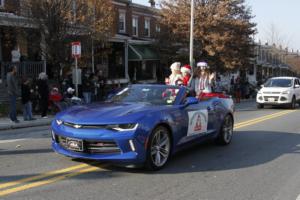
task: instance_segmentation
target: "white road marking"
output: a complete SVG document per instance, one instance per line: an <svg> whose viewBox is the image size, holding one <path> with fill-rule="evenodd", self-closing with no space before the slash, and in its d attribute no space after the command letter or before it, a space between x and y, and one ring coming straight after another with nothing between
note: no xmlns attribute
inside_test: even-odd
<svg viewBox="0 0 300 200"><path fill-rule="evenodd" d="M27 140L25 139L12 139L10 140L0 140L0 144L10 143L22 141Z"/></svg>
<svg viewBox="0 0 300 200"><path fill-rule="evenodd" d="M300 193L297 198L296 199L296 200L300 200Z"/></svg>

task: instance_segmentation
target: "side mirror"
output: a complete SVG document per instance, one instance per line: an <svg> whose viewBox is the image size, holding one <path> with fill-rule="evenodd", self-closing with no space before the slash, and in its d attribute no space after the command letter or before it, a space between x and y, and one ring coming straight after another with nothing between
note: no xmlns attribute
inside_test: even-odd
<svg viewBox="0 0 300 200"><path fill-rule="evenodd" d="M300 85L296 84L295 87L296 88L300 88Z"/></svg>
<svg viewBox="0 0 300 200"><path fill-rule="evenodd" d="M263 84L259 86L261 86L262 89L264 86Z"/></svg>
<svg viewBox="0 0 300 200"><path fill-rule="evenodd" d="M197 98L193 97L187 97L185 102L185 106L188 106L194 104L198 104L199 102L199 100Z"/></svg>

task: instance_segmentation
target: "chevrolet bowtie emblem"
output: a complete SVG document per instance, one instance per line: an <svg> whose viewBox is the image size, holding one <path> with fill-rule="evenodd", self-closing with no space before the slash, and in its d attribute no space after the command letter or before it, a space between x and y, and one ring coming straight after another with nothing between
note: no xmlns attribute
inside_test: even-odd
<svg viewBox="0 0 300 200"><path fill-rule="evenodd" d="M83 126L81 125L74 125L73 127L77 129L79 129Z"/></svg>

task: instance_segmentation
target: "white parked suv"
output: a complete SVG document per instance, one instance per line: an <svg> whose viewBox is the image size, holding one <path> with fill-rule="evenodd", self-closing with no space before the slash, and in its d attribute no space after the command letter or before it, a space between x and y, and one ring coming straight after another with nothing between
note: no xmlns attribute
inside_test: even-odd
<svg viewBox="0 0 300 200"><path fill-rule="evenodd" d="M257 95L256 100L258 108L263 108L265 104L266 105L287 105L291 108L293 109L296 107L296 103L300 101L300 81L298 78L294 77L276 77L274 78L270 78L262 87L258 92Z"/></svg>

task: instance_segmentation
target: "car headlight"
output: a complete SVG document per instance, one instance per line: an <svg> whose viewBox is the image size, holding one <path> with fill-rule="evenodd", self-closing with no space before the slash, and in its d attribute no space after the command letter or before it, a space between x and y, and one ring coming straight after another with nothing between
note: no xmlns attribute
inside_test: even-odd
<svg viewBox="0 0 300 200"><path fill-rule="evenodd" d="M282 94L289 94L291 92L289 91L283 91Z"/></svg>
<svg viewBox="0 0 300 200"><path fill-rule="evenodd" d="M60 125L64 122L62 120L58 120L57 118L56 123L58 125Z"/></svg>
<svg viewBox="0 0 300 200"><path fill-rule="evenodd" d="M130 124L124 124L112 125L108 125L107 128L112 130L121 131L119 132L129 131L133 131L137 129L138 125L139 124L132 123Z"/></svg>

